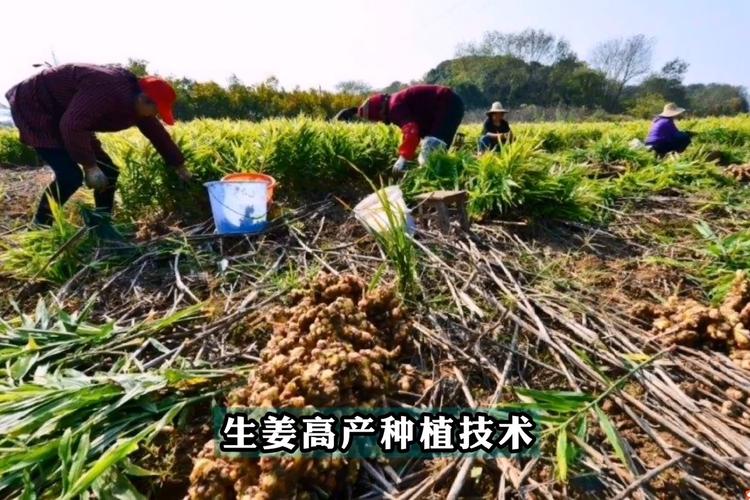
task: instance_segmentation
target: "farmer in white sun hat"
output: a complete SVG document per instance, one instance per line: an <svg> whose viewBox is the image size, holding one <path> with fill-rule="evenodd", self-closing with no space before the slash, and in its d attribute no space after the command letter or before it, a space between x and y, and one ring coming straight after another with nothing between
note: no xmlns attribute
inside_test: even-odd
<svg viewBox="0 0 750 500"><path fill-rule="evenodd" d="M507 144L513 140L513 136L509 124L505 119L507 111L500 102L494 102L489 110L486 112L487 118L484 122L482 136L479 141L478 148L480 153L487 151L499 149L502 144Z"/></svg>
<svg viewBox="0 0 750 500"><path fill-rule="evenodd" d="M655 118L650 131L645 142L658 156L662 157L671 152L684 152L691 142L691 138L689 133L679 131L675 122L686 110L673 103L667 103L664 107L662 113Z"/></svg>

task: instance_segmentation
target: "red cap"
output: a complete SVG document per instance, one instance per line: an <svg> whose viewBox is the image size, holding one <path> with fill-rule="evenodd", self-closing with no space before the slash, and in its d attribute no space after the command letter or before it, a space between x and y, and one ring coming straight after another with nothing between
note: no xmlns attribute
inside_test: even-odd
<svg viewBox="0 0 750 500"><path fill-rule="evenodd" d="M156 105L158 113L162 120L169 125L173 125L175 121L172 108L176 100L176 94L172 86L166 81L160 78L151 76L147 76L139 79L139 85L143 93L151 99Z"/></svg>
<svg viewBox="0 0 750 500"><path fill-rule="evenodd" d="M358 109L358 117L372 121L382 121L385 116L385 111L384 107L386 94L377 94L368 98Z"/></svg>

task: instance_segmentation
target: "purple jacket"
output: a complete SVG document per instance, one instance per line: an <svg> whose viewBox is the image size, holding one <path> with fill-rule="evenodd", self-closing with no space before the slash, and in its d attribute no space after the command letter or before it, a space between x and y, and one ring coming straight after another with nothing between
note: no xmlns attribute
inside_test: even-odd
<svg viewBox="0 0 750 500"><path fill-rule="evenodd" d="M146 136L169 165L178 166L184 163L183 156L162 124L155 117L141 118L137 116L134 101L140 91L137 79L131 72L121 68L80 64L64 64L41 72L18 84L6 94L14 121L20 132L21 141L34 148L64 148L76 162L85 165L95 164L99 144L94 133L120 131L135 125Z"/></svg>
<svg viewBox="0 0 750 500"><path fill-rule="evenodd" d="M645 142L647 144L651 144L671 140L677 133L679 131L672 118L658 117L654 120Z"/></svg>

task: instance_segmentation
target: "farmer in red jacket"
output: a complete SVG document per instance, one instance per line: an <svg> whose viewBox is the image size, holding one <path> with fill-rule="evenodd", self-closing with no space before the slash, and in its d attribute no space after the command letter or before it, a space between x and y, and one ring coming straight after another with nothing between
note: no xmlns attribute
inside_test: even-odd
<svg viewBox="0 0 750 500"><path fill-rule="evenodd" d="M425 161L428 154L437 147L449 147L463 118L464 106L461 98L448 87L432 85L416 85L400 91L392 95L384 94L373 95L358 109L359 118L395 124L402 128L403 138L399 151L399 158L393 168L394 173L403 173L406 168L406 162L414 159L421 139L425 139L422 147L423 153L420 157L421 162Z"/></svg>
<svg viewBox="0 0 750 500"><path fill-rule="evenodd" d="M173 88L164 80L154 77L138 78L125 68L79 64L65 64L45 70L16 85L6 93L13 119L20 132L21 141L36 150L38 154L54 171L55 179L46 190L46 194L60 204L65 203L83 183L95 190L94 196L97 209L106 213L112 212L118 170L103 149L95 133L118 131L137 126L182 180L189 180L191 175L184 165L184 157L156 116L169 125L174 123L172 108L176 98ZM53 221L47 196L42 196L34 221L39 224L48 225Z"/></svg>

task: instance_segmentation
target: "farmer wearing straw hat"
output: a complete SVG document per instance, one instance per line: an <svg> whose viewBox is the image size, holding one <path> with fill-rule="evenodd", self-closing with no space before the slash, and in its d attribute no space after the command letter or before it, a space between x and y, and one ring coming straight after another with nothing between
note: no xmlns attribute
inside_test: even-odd
<svg viewBox="0 0 750 500"><path fill-rule="evenodd" d="M689 133L679 131L674 121L685 112L685 109L680 107L673 103L667 103L664 107L662 113L655 118L648 136L645 142L660 158L671 152L684 152L691 142L691 138Z"/></svg>
<svg viewBox="0 0 750 500"><path fill-rule="evenodd" d="M513 140L513 136L509 124L505 119L507 111L500 102L494 102L491 107L486 113L487 117L483 126L483 134L479 141L478 147L479 153L498 149L501 144L507 144Z"/></svg>
<svg viewBox="0 0 750 500"><path fill-rule="evenodd" d="M47 196L61 204L65 203L84 182L93 189L97 210L109 214L113 207L118 170L103 149L95 133L119 131L136 125L183 181L189 180L191 175L184 165L184 157L156 116L169 125L174 123L172 108L176 98L175 90L165 80L150 76L139 78L125 68L82 64L65 64L47 69L14 86L5 94L10 104L12 117L19 130L21 141L34 148L38 154L54 171L55 179L48 187L39 204L34 221L42 225L49 225L53 220Z"/></svg>
<svg viewBox="0 0 750 500"><path fill-rule="evenodd" d="M464 114L463 100L448 87L433 85L415 85L391 95L379 94L369 97L358 110L358 116L362 119L396 124L402 129L403 138L399 151L399 157L392 169L395 174L405 173L407 162L415 158L417 149L422 139L422 151L419 157L420 165L424 163L431 152L449 147L452 143Z"/></svg>

